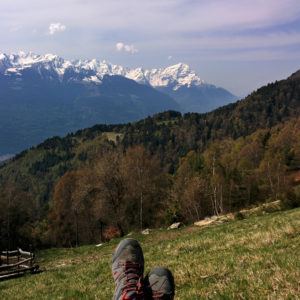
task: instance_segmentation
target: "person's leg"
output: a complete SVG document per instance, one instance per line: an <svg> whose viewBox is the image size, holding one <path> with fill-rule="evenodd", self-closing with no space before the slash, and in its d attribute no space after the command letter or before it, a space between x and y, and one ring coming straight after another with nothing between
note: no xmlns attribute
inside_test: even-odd
<svg viewBox="0 0 300 300"><path fill-rule="evenodd" d="M121 241L115 251L112 258L112 271L115 283L115 289L113 297L113 300L122 300L131 299L133 300L144 299L143 281L144 261L143 253L141 248L137 241L130 238L128 238Z"/></svg>
<svg viewBox="0 0 300 300"><path fill-rule="evenodd" d="M150 299L155 299L172 300L174 299L175 291L175 285L173 276L171 272L171 271L166 268L160 267L155 267L146 275L145 280L145 285L147 289L147 292L150 297Z"/></svg>

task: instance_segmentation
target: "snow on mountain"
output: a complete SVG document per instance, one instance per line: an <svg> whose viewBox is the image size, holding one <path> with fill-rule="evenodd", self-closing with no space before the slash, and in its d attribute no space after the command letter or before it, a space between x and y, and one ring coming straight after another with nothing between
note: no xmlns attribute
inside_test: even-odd
<svg viewBox="0 0 300 300"><path fill-rule="evenodd" d="M135 68L137 69L129 70L126 72L125 72L124 76L135 81L139 83L146 84L150 84L149 78L146 77L145 74L144 70L141 68Z"/></svg>
<svg viewBox="0 0 300 300"><path fill-rule="evenodd" d="M178 64L170 66L164 69L162 68L158 69L146 70L145 75L151 86L156 87L162 87L171 86L175 91L182 86L190 87L191 86L197 86L205 83L202 79L192 70L190 68L187 64L179 63Z"/></svg>
<svg viewBox="0 0 300 300"><path fill-rule="evenodd" d="M67 80L89 82L93 82L99 85L104 75L119 75L133 80L139 83L149 85L153 87L169 87L176 90L183 86L188 87L201 85L205 83L188 65L181 63L164 68L145 70L141 68L131 69L127 68L104 61L100 61L95 59L89 60L76 60L72 61L63 59L56 55L50 54L42 55L38 55L31 52L27 53L21 51L14 54L8 55L0 53L0 71L7 75L13 73L21 75L23 69L31 68L36 69L41 75L43 69L49 72L54 72L60 80L63 80L67 70L69 70L68 75L72 77Z"/></svg>
<svg viewBox="0 0 300 300"><path fill-rule="evenodd" d="M0 71L5 71L6 69L11 67L11 65L9 57L7 55L0 53Z"/></svg>

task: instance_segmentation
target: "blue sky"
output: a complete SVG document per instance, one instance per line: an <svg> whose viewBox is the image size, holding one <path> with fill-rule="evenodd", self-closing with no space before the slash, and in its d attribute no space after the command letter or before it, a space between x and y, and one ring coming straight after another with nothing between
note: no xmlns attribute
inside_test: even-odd
<svg viewBox="0 0 300 300"><path fill-rule="evenodd" d="M141 66L145 68L162 67L179 62L184 62L190 65L205 81L224 87L239 96L243 96L269 82L286 77L300 68L300 0L294 0L134 0L42 0L0 0L0 52L9 53L20 51L31 51L38 54L55 53L67 59L84 58L95 58L130 67Z"/></svg>

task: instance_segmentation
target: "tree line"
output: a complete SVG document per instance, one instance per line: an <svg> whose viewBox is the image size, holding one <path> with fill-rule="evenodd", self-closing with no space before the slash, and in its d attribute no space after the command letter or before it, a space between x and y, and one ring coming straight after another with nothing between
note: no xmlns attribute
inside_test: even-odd
<svg viewBox="0 0 300 300"><path fill-rule="evenodd" d="M293 186L293 180L300 168L299 157L299 145L300 81L289 79L267 85L242 100L205 114L190 113L183 115L174 111L163 112L135 123L111 125L98 125L69 134L64 138L54 137L29 150L16 155L11 161L0 165L0 247L9 248L28 243L33 243L40 247L49 246L69 246L94 242L141 228L163 226L179 220L189 223L204 216L236 211L240 208L273 199L282 198L292 206L297 204L298 187Z"/></svg>
<svg viewBox="0 0 300 300"><path fill-rule="evenodd" d="M300 203L299 171L300 167L300 117L270 129L262 129L248 136L236 139L226 138L219 141L212 141L204 152L192 150L179 160L178 169L171 175L157 155L153 154L142 145L135 145L124 150L121 145L105 149L96 161L82 163L79 168L65 172L56 183L50 203L36 219L37 207L26 191L19 190L12 181L0 189L0 223L1 247L7 248L26 243L33 243L39 247L60 246L72 247L84 244L94 243L146 228L166 226L175 221L181 221L188 224L208 216L236 212L242 208L269 201L280 199L288 207L297 207Z"/></svg>

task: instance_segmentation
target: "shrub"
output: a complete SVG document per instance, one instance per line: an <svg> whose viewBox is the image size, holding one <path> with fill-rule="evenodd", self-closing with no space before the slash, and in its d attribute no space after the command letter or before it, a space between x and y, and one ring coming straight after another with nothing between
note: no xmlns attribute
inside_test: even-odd
<svg viewBox="0 0 300 300"><path fill-rule="evenodd" d="M121 235L120 231L115 227L113 226L109 226L108 228L104 230L103 235L104 240L107 241L111 240L111 239L120 237Z"/></svg>
<svg viewBox="0 0 300 300"><path fill-rule="evenodd" d="M237 220L241 220L245 219L245 217L243 213L241 212L237 212L234 214L234 218Z"/></svg>
<svg viewBox="0 0 300 300"><path fill-rule="evenodd" d="M292 190L285 193L282 198L282 204L284 208L293 208L300 207L300 185L298 185Z"/></svg>

